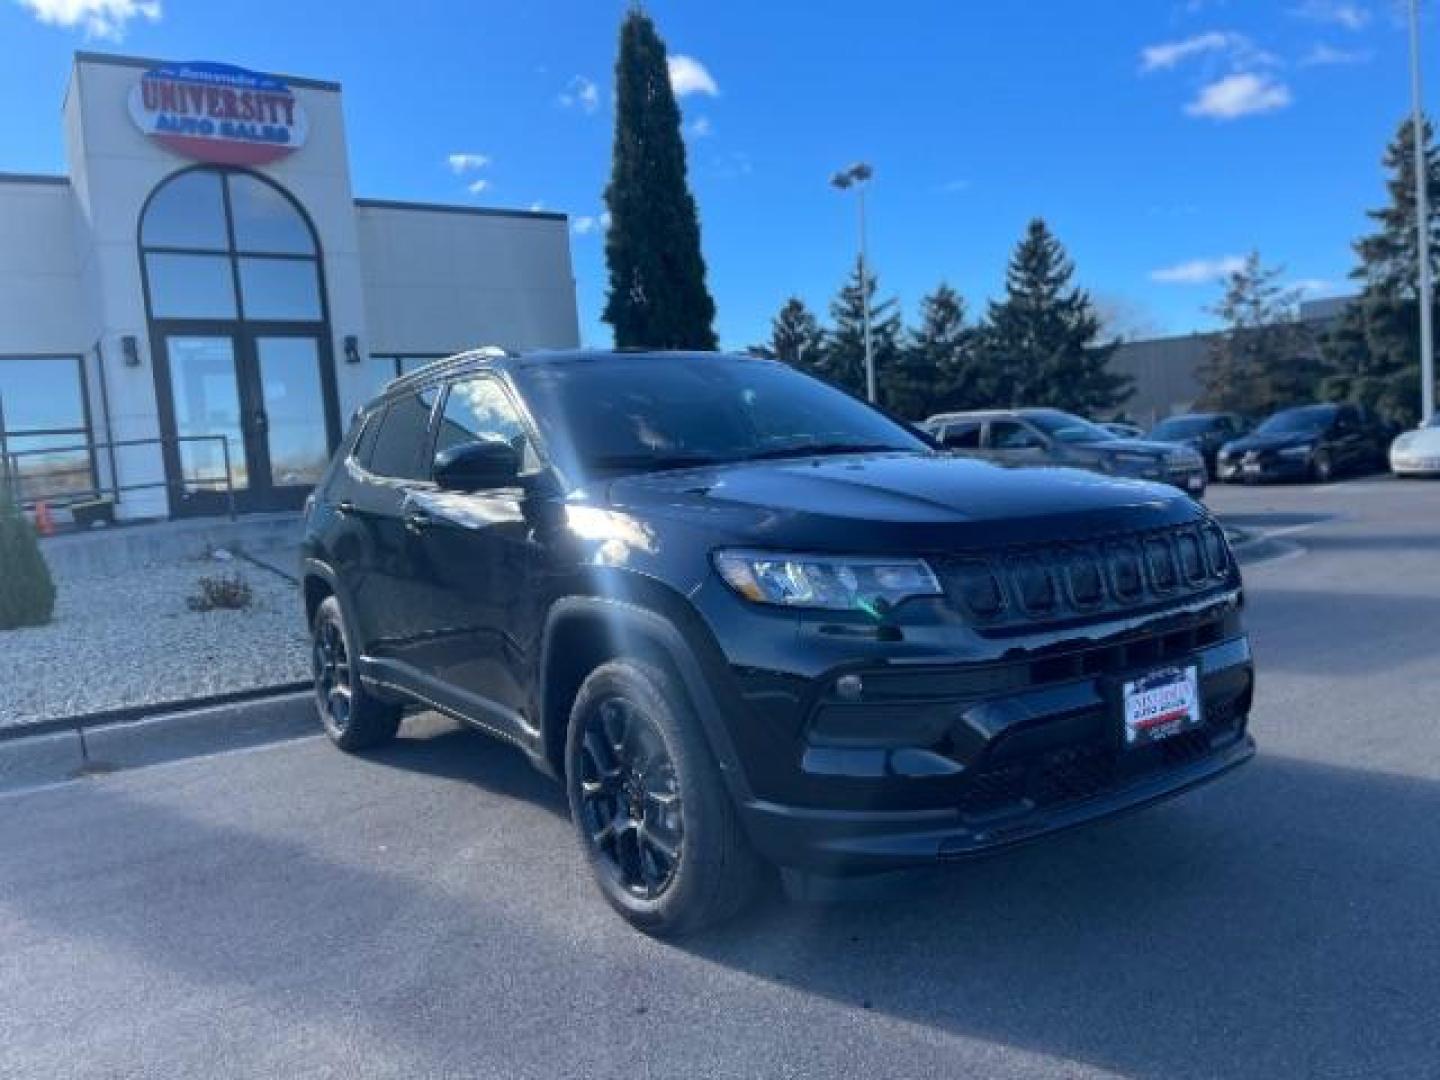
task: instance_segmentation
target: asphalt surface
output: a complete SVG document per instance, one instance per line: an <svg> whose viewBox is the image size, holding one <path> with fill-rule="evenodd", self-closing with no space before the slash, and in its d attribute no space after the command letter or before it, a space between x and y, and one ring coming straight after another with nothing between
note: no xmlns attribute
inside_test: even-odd
<svg viewBox="0 0 1440 1080"><path fill-rule="evenodd" d="M556 786L532 773L512 749L419 717L396 746L366 758L345 757L315 737L112 773L0 797L0 1077L657 1077L1440 1076L1440 492L1440 485L1371 479L1320 488L1215 489L1211 505L1252 532L1274 534L1279 556L1247 567L1250 622L1262 682L1253 726L1262 748L1254 763L1212 786L1146 812L985 860L912 877L891 899L822 907L772 899L723 932L675 946L647 940L613 917L586 880Z"/></svg>

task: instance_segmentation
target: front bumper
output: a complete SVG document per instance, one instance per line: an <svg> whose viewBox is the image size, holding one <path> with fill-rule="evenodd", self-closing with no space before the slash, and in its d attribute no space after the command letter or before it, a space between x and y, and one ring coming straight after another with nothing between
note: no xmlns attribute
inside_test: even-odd
<svg viewBox="0 0 1440 1080"><path fill-rule="evenodd" d="M1250 759L1256 751L1252 737L1243 735L1187 764L1164 771L1139 775L1113 788L1088 797L1046 806L1026 805L992 819L970 818L960 809L893 813L877 811L817 811L757 801L741 808L750 835L765 856L780 865L834 873L871 873L975 856L1039 839L1074 827L1134 811L1175 796L1216 779Z"/></svg>
<svg viewBox="0 0 1440 1080"><path fill-rule="evenodd" d="M1217 479L1229 482L1255 482L1279 480L1303 480L1309 477L1311 469L1311 459L1310 455L1295 457L1269 453L1256 457L1250 456L1221 459L1217 462Z"/></svg>
<svg viewBox="0 0 1440 1080"><path fill-rule="evenodd" d="M1390 458L1391 471L1397 475L1416 476L1440 476L1440 456L1426 455L1415 453L1391 453Z"/></svg>
<svg viewBox="0 0 1440 1080"><path fill-rule="evenodd" d="M981 853L1145 806L1213 779L1247 760L1255 750L1247 728L1254 679L1248 640L1240 634L1202 647L1192 645L1163 654L1116 658L1113 668L1086 677L1034 683L1022 689L961 703L940 695L964 672L918 671L893 687L892 699L933 717L930 736L907 745L867 746L849 738L817 739L813 728L800 762L807 805L760 797L743 801L740 809L751 840L764 856L780 865L830 873L874 872ZM1194 664L1199 672L1204 726L1136 750L1121 749L1117 683L1146 667ZM913 690L934 683L938 697L927 701ZM1080 653L1080 667L1097 667Z"/></svg>

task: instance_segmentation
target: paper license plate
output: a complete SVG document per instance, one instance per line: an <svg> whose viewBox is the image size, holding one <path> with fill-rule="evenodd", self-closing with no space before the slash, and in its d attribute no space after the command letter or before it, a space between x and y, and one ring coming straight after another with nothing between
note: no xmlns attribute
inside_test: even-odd
<svg viewBox="0 0 1440 1080"><path fill-rule="evenodd" d="M1163 669L1123 683L1123 700L1125 744L1127 748L1139 747L1183 732L1199 726L1202 722L1198 685L1197 669L1193 666Z"/></svg>

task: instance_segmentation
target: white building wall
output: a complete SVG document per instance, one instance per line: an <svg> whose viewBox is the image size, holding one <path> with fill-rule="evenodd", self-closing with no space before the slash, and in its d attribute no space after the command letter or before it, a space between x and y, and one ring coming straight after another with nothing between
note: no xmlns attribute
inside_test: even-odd
<svg viewBox="0 0 1440 1080"><path fill-rule="evenodd" d="M561 214L428 207L360 200L355 213L360 242L362 280L369 327L369 354L447 353L484 345L498 345L513 349L566 348L579 346L579 330L567 219ZM341 401L347 411L364 400Z"/></svg>
<svg viewBox="0 0 1440 1080"><path fill-rule="evenodd" d="M0 178L0 356L20 354L83 354L94 341L88 334L79 260L73 238L73 196L69 185L61 178Z"/></svg>

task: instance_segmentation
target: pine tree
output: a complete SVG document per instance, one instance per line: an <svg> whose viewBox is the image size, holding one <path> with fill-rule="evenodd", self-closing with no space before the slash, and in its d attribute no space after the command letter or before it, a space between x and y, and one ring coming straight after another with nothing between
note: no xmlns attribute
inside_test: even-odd
<svg viewBox="0 0 1440 1080"><path fill-rule="evenodd" d="M1111 412L1132 394L1129 377L1110 372L1107 367L1118 342L1099 344L1100 321L1087 292L1071 285L1075 270L1064 249L1041 218L1031 220L1007 267L1005 299L991 303L979 341L988 392L994 404L1016 406L1043 404L1082 413Z"/></svg>
<svg viewBox="0 0 1440 1080"><path fill-rule="evenodd" d="M834 325L827 335L824 352L824 363L819 373L858 396L863 398L866 390L864 332L864 298L859 259L844 287L831 303L830 312ZM878 388L900 352L902 326L898 301L892 297L876 304L877 281L873 271L865 274L864 287L869 293L872 352Z"/></svg>
<svg viewBox="0 0 1440 1080"><path fill-rule="evenodd" d="M1328 397L1355 401L1391 420L1408 426L1418 418L1420 399L1417 207L1415 195L1413 126L1407 118L1389 144L1381 162L1388 171L1389 205L1368 212L1378 230L1356 241L1354 248L1359 261L1350 276L1362 284L1361 296L1345 310L1337 327L1321 339L1325 375L1322 389ZM1429 121L1423 125L1424 158L1429 202L1432 268L1440 272L1440 155L1433 144Z"/></svg>
<svg viewBox="0 0 1440 1080"><path fill-rule="evenodd" d="M688 185L685 147L680 131L681 117L668 76L666 49L649 16L637 6L631 9L621 25L616 74L616 119L611 179L604 196L611 217L606 242L609 288L603 319L613 326L616 347L637 346L683 349L715 349L717 341L713 328L715 306L706 286L697 209Z"/></svg>
<svg viewBox="0 0 1440 1080"><path fill-rule="evenodd" d="M1226 277L1223 298L1210 310L1226 327L1212 339L1208 355L1198 373L1204 388L1201 403L1206 408L1255 415L1314 398L1320 376L1320 365L1309 330L1296 318L1300 292L1282 285L1283 268L1263 266L1258 252L1250 252L1242 266Z"/></svg>
<svg viewBox="0 0 1440 1080"><path fill-rule="evenodd" d="M825 336L815 315L800 298L791 296L771 321L771 336L767 343L751 347L750 353L780 360L803 371L819 372L825 369Z"/></svg>
<svg viewBox="0 0 1440 1080"><path fill-rule="evenodd" d="M53 614L55 587L32 527L13 501L8 490L0 485L0 630L9 630L21 627L42 625L49 622Z"/></svg>
<svg viewBox="0 0 1440 1080"><path fill-rule="evenodd" d="M974 331L966 325L966 306L960 294L943 282L921 300L920 324L909 336L902 354L902 387L898 395L912 394L915 402L897 410L920 420L937 412L978 408L986 404L974 348Z"/></svg>

